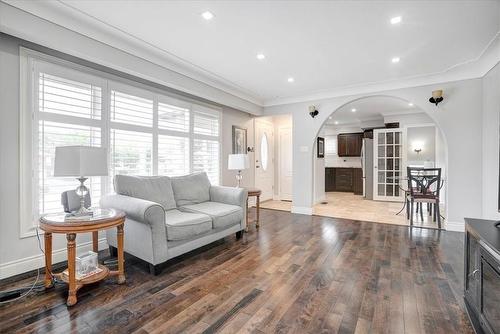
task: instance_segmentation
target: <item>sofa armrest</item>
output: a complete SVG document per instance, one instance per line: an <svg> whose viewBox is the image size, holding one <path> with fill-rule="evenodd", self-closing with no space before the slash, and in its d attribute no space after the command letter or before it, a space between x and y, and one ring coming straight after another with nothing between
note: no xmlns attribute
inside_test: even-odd
<svg viewBox="0 0 500 334"><path fill-rule="evenodd" d="M248 195L248 191L243 188L228 187L220 186L210 186L210 200L213 201L228 204L240 206L246 210L246 204Z"/></svg>
<svg viewBox="0 0 500 334"><path fill-rule="evenodd" d="M160 224L163 226L165 222L165 212L162 206L157 203L133 197L115 194L103 197L100 201L101 208L112 208L124 211L129 218L139 222L151 225Z"/></svg>

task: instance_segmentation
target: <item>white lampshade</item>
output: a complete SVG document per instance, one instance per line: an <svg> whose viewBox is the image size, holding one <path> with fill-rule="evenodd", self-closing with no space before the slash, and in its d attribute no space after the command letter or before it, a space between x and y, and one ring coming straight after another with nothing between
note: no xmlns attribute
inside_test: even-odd
<svg viewBox="0 0 500 334"><path fill-rule="evenodd" d="M61 147L56 147L55 155L54 176L57 177L72 177L107 176L108 174L107 161L107 150L104 148L80 146L65 146Z"/></svg>
<svg viewBox="0 0 500 334"><path fill-rule="evenodd" d="M228 157L228 170L243 170L249 168L249 162L248 155L246 154L230 154Z"/></svg>

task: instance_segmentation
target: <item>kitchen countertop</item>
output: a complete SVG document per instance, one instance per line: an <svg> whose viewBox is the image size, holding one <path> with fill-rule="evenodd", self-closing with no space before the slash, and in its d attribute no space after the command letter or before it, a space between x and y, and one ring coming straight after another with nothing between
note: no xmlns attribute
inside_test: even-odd
<svg viewBox="0 0 500 334"><path fill-rule="evenodd" d="M494 226L500 221L494 220L489 220L470 218L465 218L466 226L467 231L468 231L475 235L484 242L493 250L497 252L500 256L500 227Z"/></svg>

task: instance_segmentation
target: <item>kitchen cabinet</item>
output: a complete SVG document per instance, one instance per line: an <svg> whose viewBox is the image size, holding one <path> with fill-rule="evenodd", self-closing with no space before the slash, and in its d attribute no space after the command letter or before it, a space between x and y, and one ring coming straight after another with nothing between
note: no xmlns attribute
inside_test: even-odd
<svg viewBox="0 0 500 334"><path fill-rule="evenodd" d="M325 191L328 192L336 191L341 192L352 192L358 195L362 195L363 191L362 174L362 168L348 168L326 167L325 170Z"/></svg>
<svg viewBox="0 0 500 334"><path fill-rule="evenodd" d="M337 148L339 157L359 157L361 154L362 141L364 134L362 133L344 133L337 136L338 147Z"/></svg>
<svg viewBox="0 0 500 334"><path fill-rule="evenodd" d="M328 167L326 168L325 169L325 190L326 192L330 192L335 191L335 168Z"/></svg>
<svg viewBox="0 0 500 334"><path fill-rule="evenodd" d="M498 312L498 307L500 304L500 226L497 220L485 220L481 219L465 218L465 243L464 256L465 260L464 277L464 298L467 312L477 334L481 333L490 334L499 333L500 325L500 316Z"/></svg>

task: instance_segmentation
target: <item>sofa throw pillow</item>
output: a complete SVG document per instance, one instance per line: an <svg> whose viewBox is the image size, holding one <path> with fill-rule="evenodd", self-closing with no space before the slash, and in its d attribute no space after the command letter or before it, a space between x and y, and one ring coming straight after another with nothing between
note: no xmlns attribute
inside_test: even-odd
<svg viewBox="0 0 500 334"><path fill-rule="evenodd" d="M173 192L171 180L168 176L141 176L119 175L114 176L114 186L117 194L129 196L138 198L158 203L166 210L168 210L176 208L176 204Z"/></svg>
<svg viewBox="0 0 500 334"><path fill-rule="evenodd" d="M177 206L181 206L200 203L205 202L210 200L210 189L211 185L207 175L205 172L201 172L177 177L171 177L172 185Z"/></svg>

